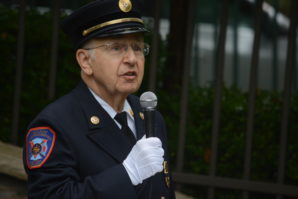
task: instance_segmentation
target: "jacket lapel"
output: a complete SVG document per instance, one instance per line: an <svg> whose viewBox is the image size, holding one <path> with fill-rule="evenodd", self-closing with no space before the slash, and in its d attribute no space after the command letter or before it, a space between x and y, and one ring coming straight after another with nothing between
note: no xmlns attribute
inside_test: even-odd
<svg viewBox="0 0 298 199"><path fill-rule="evenodd" d="M78 87L74 91L75 95L79 102L85 115L86 121L87 119L89 129L86 135L95 143L115 159L116 161L121 162L126 158L131 149L127 139L120 131L120 130L113 120L108 114L100 105L93 96L87 87L84 83L80 83Z"/></svg>

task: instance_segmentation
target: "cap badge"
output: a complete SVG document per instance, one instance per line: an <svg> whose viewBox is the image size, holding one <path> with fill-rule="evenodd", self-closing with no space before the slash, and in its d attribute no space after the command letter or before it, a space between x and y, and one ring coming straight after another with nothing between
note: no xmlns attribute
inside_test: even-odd
<svg viewBox="0 0 298 199"><path fill-rule="evenodd" d="M91 123L94 125L98 125L100 123L100 119L96 116L92 116L90 119Z"/></svg>
<svg viewBox="0 0 298 199"><path fill-rule="evenodd" d="M119 0L119 3L118 3L120 10L124 12L128 12L131 11L132 7L132 4L130 0Z"/></svg>

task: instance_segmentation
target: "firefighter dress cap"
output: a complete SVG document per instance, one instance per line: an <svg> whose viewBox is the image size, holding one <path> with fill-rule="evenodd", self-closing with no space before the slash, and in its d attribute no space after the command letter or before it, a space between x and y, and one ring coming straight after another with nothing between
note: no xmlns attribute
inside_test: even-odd
<svg viewBox="0 0 298 199"><path fill-rule="evenodd" d="M138 4L139 0L96 0L76 10L62 22L62 28L65 33L71 38L74 43L76 49L80 48L86 42L93 38L97 38L115 36L119 35L135 33L144 32L148 32L144 26L144 22L141 18L140 11L140 5Z"/></svg>

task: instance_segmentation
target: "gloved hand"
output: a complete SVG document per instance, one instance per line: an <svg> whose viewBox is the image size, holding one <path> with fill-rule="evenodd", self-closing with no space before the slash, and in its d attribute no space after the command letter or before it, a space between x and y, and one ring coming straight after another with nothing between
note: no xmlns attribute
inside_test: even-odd
<svg viewBox="0 0 298 199"><path fill-rule="evenodd" d="M123 166L124 166L131 180L133 185L137 185L143 182L144 179L146 179L163 170L163 166L162 166L164 159L163 157L164 153L160 139L155 137L151 137L146 139L145 136L135 144L130 152L126 158L123 162Z"/></svg>

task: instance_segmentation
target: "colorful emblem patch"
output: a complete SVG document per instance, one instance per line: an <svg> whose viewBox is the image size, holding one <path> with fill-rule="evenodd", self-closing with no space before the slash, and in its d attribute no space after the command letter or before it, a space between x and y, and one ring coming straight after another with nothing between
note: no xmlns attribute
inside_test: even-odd
<svg viewBox="0 0 298 199"><path fill-rule="evenodd" d="M46 161L49 157L51 153L55 143L56 135L54 131L51 128L47 127L37 127L39 128L34 128L30 129L27 135L26 140L26 155L28 168L32 169L35 168L40 168Z"/></svg>

